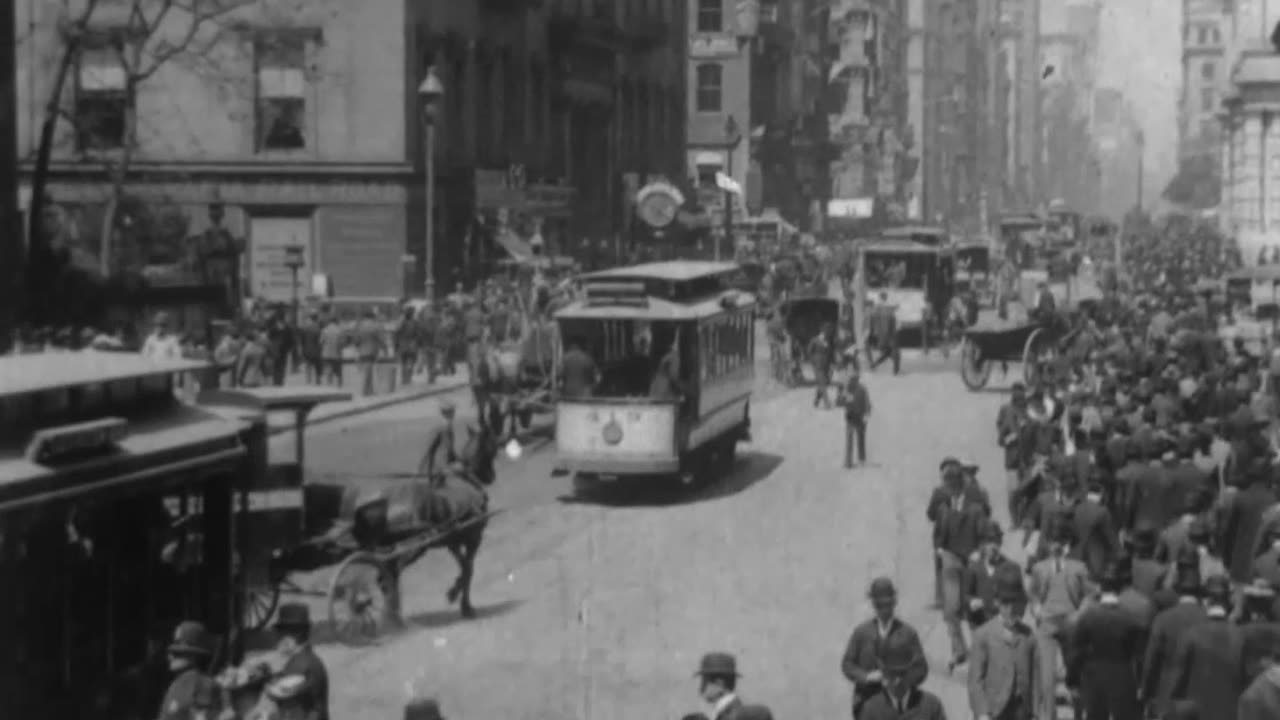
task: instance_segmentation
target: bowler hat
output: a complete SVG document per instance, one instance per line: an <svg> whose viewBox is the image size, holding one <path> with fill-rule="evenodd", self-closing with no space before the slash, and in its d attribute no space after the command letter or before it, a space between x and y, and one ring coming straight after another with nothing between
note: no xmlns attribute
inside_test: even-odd
<svg viewBox="0 0 1280 720"><path fill-rule="evenodd" d="M442 400L439 405L440 412L445 413L451 413L455 412L457 408L455 403L450 400Z"/></svg>
<svg viewBox="0 0 1280 720"><path fill-rule="evenodd" d="M416 698L408 702L405 707L403 716L404 720L444 720L438 701L433 698Z"/></svg>
<svg viewBox="0 0 1280 720"><path fill-rule="evenodd" d="M982 525L981 532L981 541L999 543L1003 542L1003 533L999 523L993 520L989 520Z"/></svg>
<svg viewBox="0 0 1280 720"><path fill-rule="evenodd" d="M897 597L896 588L890 578L886 577L879 577L873 580L869 588L868 595L871 599L892 599Z"/></svg>
<svg viewBox="0 0 1280 720"><path fill-rule="evenodd" d="M1000 571L995 580L995 594L998 602L1009 603L1026 602L1027 596L1021 573L1017 568L1013 567L1008 571Z"/></svg>
<svg viewBox="0 0 1280 720"><path fill-rule="evenodd" d="M1075 529L1069 517L1063 517L1053 519L1050 529L1050 540L1063 543L1070 543L1076 539Z"/></svg>
<svg viewBox="0 0 1280 720"><path fill-rule="evenodd" d="M736 660L733 655L725 652L709 652L702 656L698 669L695 673L696 676L741 677L736 668Z"/></svg>
<svg viewBox="0 0 1280 720"><path fill-rule="evenodd" d="M880 664L882 672L886 674L901 674L908 671L922 659L913 645L896 643L887 645L880 657Z"/></svg>
<svg viewBox="0 0 1280 720"><path fill-rule="evenodd" d="M1157 539L1155 531L1149 528L1140 528L1133 533L1130 539L1130 544L1133 549L1139 551L1149 550L1155 548L1157 543Z"/></svg>
<svg viewBox="0 0 1280 720"><path fill-rule="evenodd" d="M1214 575L1205 580L1203 584L1203 591L1206 598L1222 602L1229 601L1231 594L1231 586L1229 580L1225 577L1221 575Z"/></svg>
<svg viewBox="0 0 1280 720"><path fill-rule="evenodd" d="M180 655L212 656L214 641L203 624L195 621L184 621L176 627L173 638L168 650L170 654Z"/></svg>
<svg viewBox="0 0 1280 720"><path fill-rule="evenodd" d="M1106 564L1101 574L1100 580L1104 585L1119 586L1123 585L1129 578L1131 568L1126 567L1124 563L1117 561L1111 561Z"/></svg>
<svg viewBox="0 0 1280 720"><path fill-rule="evenodd" d="M962 464L956 457L946 457L941 462L939 466L939 470L944 472L953 467L958 468L962 468Z"/></svg>
<svg viewBox="0 0 1280 720"><path fill-rule="evenodd" d="M1184 596L1190 596L1199 595L1202 589L1200 574L1198 567L1182 567L1177 569L1174 579L1172 588L1175 593Z"/></svg>
<svg viewBox="0 0 1280 720"><path fill-rule="evenodd" d="M311 625L309 609L304 603L285 603L280 606L274 626L278 629L309 629Z"/></svg>

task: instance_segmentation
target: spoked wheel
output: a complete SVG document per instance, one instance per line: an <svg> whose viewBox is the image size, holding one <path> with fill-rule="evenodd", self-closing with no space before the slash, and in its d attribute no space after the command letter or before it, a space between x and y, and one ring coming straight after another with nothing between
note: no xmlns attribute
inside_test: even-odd
<svg viewBox="0 0 1280 720"><path fill-rule="evenodd" d="M365 644L375 639L384 623L394 589L392 585L394 579L383 561L370 553L358 552L345 559L338 567L333 576L328 594L330 623L338 640L347 644Z"/></svg>
<svg viewBox="0 0 1280 720"><path fill-rule="evenodd" d="M1045 367L1057 357L1057 351L1044 328L1034 330L1025 342L1023 357L1023 369L1024 383L1029 387L1035 386L1044 375Z"/></svg>
<svg viewBox="0 0 1280 720"><path fill-rule="evenodd" d="M259 630L265 627L271 620L278 606L281 592L278 584L268 583L243 587L241 591L241 608L242 626L248 630Z"/></svg>
<svg viewBox="0 0 1280 720"><path fill-rule="evenodd" d="M961 346L960 359L961 365L960 369L963 382L968 389L974 391L983 389L989 381L992 371L992 363L984 358L982 351L974 341L968 338L963 338Z"/></svg>

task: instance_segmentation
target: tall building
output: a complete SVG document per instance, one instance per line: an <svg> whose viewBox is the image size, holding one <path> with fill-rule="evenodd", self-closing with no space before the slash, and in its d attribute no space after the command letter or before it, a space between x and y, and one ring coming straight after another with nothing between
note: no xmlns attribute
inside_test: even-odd
<svg viewBox="0 0 1280 720"><path fill-rule="evenodd" d="M1102 86L1094 92L1091 132L1098 149L1098 201L1095 211L1108 217L1119 219L1139 204L1141 161L1141 130L1134 110L1122 90Z"/></svg>
<svg viewBox="0 0 1280 720"><path fill-rule="evenodd" d="M24 239L26 234L19 208L17 169L17 147L16 114L17 102L15 60L17 41L14 12L0 13L0 38L5 49L0 56L0 105L8 109L0 113L0 354L9 351L19 316L24 260Z"/></svg>
<svg viewBox="0 0 1280 720"><path fill-rule="evenodd" d="M771 0L760 4L759 34L755 42L751 90L751 116L754 127L751 138L751 164L747 175L748 187L747 208L753 215L775 209L783 218L805 230L820 230L819 214L813 210L828 193L828 154L826 118L821 105L826 85L820 48L815 41L825 32L826 19L821 0Z"/></svg>
<svg viewBox="0 0 1280 720"><path fill-rule="evenodd" d="M916 170L912 157L909 118L908 46L910 39L908 4L905 0L836 0L829 5L828 36L834 58L829 70L826 102L830 139L835 148L830 168L831 198L846 200L862 199L872 204L878 217L904 216L907 203L907 188Z"/></svg>
<svg viewBox="0 0 1280 720"><path fill-rule="evenodd" d="M1220 108L1223 90L1223 77L1229 74L1229 68L1225 66L1228 37L1226 25L1229 21L1222 0L1183 0L1182 47L1182 84L1179 105L1179 158L1184 159L1209 152L1215 155L1219 144L1217 114Z"/></svg>
<svg viewBox="0 0 1280 720"><path fill-rule="evenodd" d="M1040 20L1042 0L1001 0L999 19L1002 52L1008 61L1009 88L1008 105L1011 119L1006 128L1006 142L1009 150L1006 167L1005 206L1012 211L1034 208L1043 202L1042 113L1042 84L1044 68L1040 65Z"/></svg>
<svg viewBox="0 0 1280 720"><path fill-rule="evenodd" d="M61 211L60 233L91 252L99 248L101 215L111 184L105 169L126 156L125 190L143 203L173 207L188 224L175 232L197 235L207 228L210 204L226 205L226 228L247 240L242 273L252 294L271 300L286 300L294 290L284 248L298 245L303 251L302 279L316 271L331 277L338 295L396 296L423 288L427 255L433 255L437 289L472 278L497 241L543 234L551 252L577 252L583 239L606 242L623 227L627 213L625 180L636 173L678 174L684 164L684 7L675 1L489 0L473 3L397 0L287 2L272 0L247 6L219 23L222 35L200 29L196 46L183 47L191 17L175 9L150 34L149 48L178 48L180 55L163 61L129 93L129 73L109 50L87 49L63 95L63 109L78 122L59 127L48 193ZM63 3L18 3L18 24L32 28L18 50L20 156L32 157L62 44ZM426 133L418 87L430 65L445 88L435 115L433 253L426 253ZM125 26L128 3L100 3L89 25L95 39ZM126 116L137 114L137 137L128 137ZM148 64L171 51L144 52Z"/></svg>
<svg viewBox="0 0 1280 720"><path fill-rule="evenodd" d="M740 3L735 0L690 0L685 6L688 12L687 117L686 167L695 180L704 203L716 218L720 216L726 195L716 190L715 175L722 173L732 178L743 190L743 197L759 197L759 176L753 182L748 179L751 167L752 97L753 42L759 28L759 4ZM737 218L746 215L743 204L734 202L733 212Z"/></svg>
<svg viewBox="0 0 1280 720"><path fill-rule="evenodd" d="M1090 212L1097 200L1098 176L1100 169L1091 132L1091 118L1096 77L1095 60L1097 56L1101 7L1095 0L1075 0L1059 5L1046 4L1041 16L1042 118L1041 165L1043 169L1042 202L1062 201L1078 212Z"/></svg>

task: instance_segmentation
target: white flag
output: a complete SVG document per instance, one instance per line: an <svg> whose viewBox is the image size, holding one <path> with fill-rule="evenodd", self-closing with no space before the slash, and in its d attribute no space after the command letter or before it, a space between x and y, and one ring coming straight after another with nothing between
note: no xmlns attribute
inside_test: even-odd
<svg viewBox="0 0 1280 720"><path fill-rule="evenodd" d="M741 196L743 192L741 186L731 177L722 172L717 172L715 177L717 187L721 190Z"/></svg>

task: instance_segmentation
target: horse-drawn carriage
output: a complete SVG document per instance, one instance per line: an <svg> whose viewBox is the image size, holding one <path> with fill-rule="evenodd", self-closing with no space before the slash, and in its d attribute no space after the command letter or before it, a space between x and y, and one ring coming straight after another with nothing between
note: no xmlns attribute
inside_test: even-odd
<svg viewBox="0 0 1280 720"><path fill-rule="evenodd" d="M201 393L200 404L257 419L277 411L294 414L294 460L268 462L248 479L250 486L241 507L238 567L242 629L253 631L268 625L283 593L324 598L333 635L345 642L365 641L373 638L381 627L400 622L399 581L402 571L432 549L446 546L458 561L461 573L447 594L450 602L460 602L464 617L472 614L469 593L473 558L492 512L484 487L494 480L493 461L497 448L492 436L482 430L471 435L458 454L461 465L430 478L420 472L366 477L305 477L304 435L307 415L317 404L346 399L348 395L321 388L255 388ZM266 447L256 451L266 460ZM326 579L318 572L332 568Z"/></svg>
<svg viewBox="0 0 1280 720"><path fill-rule="evenodd" d="M1035 386L1058 356L1059 341L1064 337L1064 326L1057 321L1041 321L1029 320L1024 322L997 321L993 323L980 322L965 332L960 353L961 362L960 371L963 382L971 390L980 390L988 384L994 365L999 362L1007 371L1007 363L1021 362L1023 366L1023 380L1029 386Z"/></svg>
<svg viewBox="0 0 1280 720"><path fill-rule="evenodd" d="M789 347L785 348L781 357L775 357L774 376L781 382L796 384L803 378L803 364L809 344L822 332L834 332L839 325L841 308L839 300L828 297L793 297L781 303L779 309L789 341Z"/></svg>

